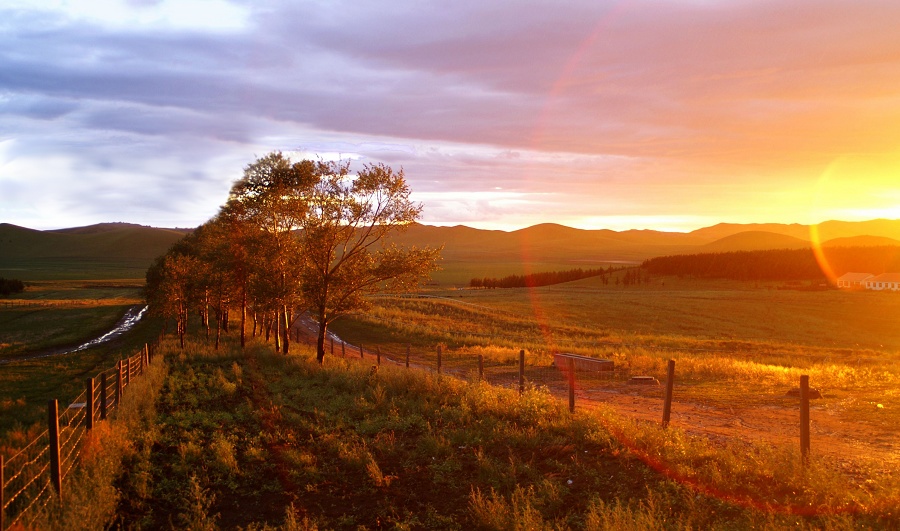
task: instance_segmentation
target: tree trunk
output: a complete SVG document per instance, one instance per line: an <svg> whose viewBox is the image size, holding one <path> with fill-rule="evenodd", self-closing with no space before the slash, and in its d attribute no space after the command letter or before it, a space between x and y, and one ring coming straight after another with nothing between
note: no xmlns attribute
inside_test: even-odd
<svg viewBox="0 0 900 531"><path fill-rule="evenodd" d="M287 305L282 306L282 313L281 317L284 321L283 325L283 330L282 351L285 356L289 353L290 337L290 325L288 317L288 312Z"/></svg>
<svg viewBox="0 0 900 531"><path fill-rule="evenodd" d="M268 318L264 317L262 325L265 331L265 339L266 343L268 343L270 339L271 324L268 322Z"/></svg>
<svg viewBox="0 0 900 531"><path fill-rule="evenodd" d="M274 314L274 322L273 329L274 341L274 345L275 353L280 353L280 346L281 324L278 310L276 310Z"/></svg>
<svg viewBox="0 0 900 531"><path fill-rule="evenodd" d="M220 308L216 312L216 329L215 346L215 350L218 350L220 345L220 340L222 325L222 312Z"/></svg>
<svg viewBox="0 0 900 531"><path fill-rule="evenodd" d="M240 344L242 349L244 349L246 344L246 329L247 307L247 297L246 286L244 286L242 290L241 309L241 315Z"/></svg>
<svg viewBox="0 0 900 531"><path fill-rule="evenodd" d="M327 335L327 323L324 318L319 320L319 327L317 335L317 355L316 359L320 364L324 364L325 348L325 342Z"/></svg>
<svg viewBox="0 0 900 531"><path fill-rule="evenodd" d="M210 330L209 317L209 297L208 292L204 292L204 306L201 315L205 329L206 336L207 342L209 339Z"/></svg>

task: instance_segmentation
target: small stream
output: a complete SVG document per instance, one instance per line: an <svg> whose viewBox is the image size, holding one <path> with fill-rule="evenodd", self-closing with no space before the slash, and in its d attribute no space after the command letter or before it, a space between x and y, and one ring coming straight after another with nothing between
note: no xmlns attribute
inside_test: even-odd
<svg viewBox="0 0 900 531"><path fill-rule="evenodd" d="M85 350L119 337L134 327L142 318L148 309L148 306L133 306L129 308L123 316L112 329L101 336L78 346L51 350L39 353L1 360L0 365L3 365L20 361L32 360L68 354Z"/></svg>

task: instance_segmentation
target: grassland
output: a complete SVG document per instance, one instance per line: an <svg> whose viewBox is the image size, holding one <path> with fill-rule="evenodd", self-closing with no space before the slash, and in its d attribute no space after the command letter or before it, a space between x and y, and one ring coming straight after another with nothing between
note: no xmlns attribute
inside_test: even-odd
<svg viewBox="0 0 900 531"><path fill-rule="evenodd" d="M444 357L466 368L479 353L493 363L514 364L519 350L524 349L531 379L539 384L546 381L552 352L561 351L614 360L623 375L650 375L664 382L667 359L677 360L677 421L686 428L696 427L699 412L718 411L717 423L756 426L757 433L780 432L779 422L796 422L796 400L786 395L805 373L825 397L813 406L821 443L853 441L855 446L842 453L864 460L898 460L900 445L896 428L900 420L900 338L892 317L900 314L900 297L891 293L779 290L772 286L724 282L666 280L629 288L599 284L593 279L551 288L433 292L434 298L379 298L371 313L334 324L333 330L349 341L400 353L411 343L413 353L434 361L436 345L443 345ZM637 391L620 378L593 384L583 391L626 406L635 403L650 404L661 399L660 388ZM701 427L700 432L719 435L724 431ZM622 407L640 416L646 415L632 407ZM740 428L727 430L740 437Z"/></svg>
<svg viewBox="0 0 900 531"><path fill-rule="evenodd" d="M141 303L139 281L57 281L29 282L26 291L14 299L0 299L0 360L12 360L0 368L0 439L8 432L25 430L34 422L44 418L47 400L51 398L64 399L78 394L86 376L95 374L102 368L112 367L122 354L129 354L158 335L162 325L158 319L145 319L127 336L83 351L50 357L27 359L32 355L76 346L101 335L112 328L130 306Z"/></svg>
<svg viewBox="0 0 900 531"><path fill-rule="evenodd" d="M570 415L555 398L539 388L524 393L388 365L374 372L367 364L333 358L319 367L311 350L301 347L290 357L273 354L271 346L255 341L243 352L228 343L220 352L192 341L183 352L169 339L159 351L167 357L168 377L151 416L156 421L137 433L116 485L119 503L114 519L131 529L183 528L188 529L593 529L820 529L891 528L900 524L896 511L900 490L895 477L867 483L851 480L815 457L803 468L795 452L744 444L715 443L619 417L607 408Z"/></svg>

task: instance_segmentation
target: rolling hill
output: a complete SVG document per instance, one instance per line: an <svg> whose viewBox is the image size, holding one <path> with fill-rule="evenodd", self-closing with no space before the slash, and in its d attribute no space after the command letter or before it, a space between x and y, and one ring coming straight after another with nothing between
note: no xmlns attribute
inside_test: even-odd
<svg viewBox="0 0 900 531"><path fill-rule="evenodd" d="M484 230L461 226L448 227L414 224L394 239L400 245L443 246L442 271L435 275L436 282L443 285L466 285L473 276L499 277L545 271L598 267L613 264L638 263L652 257L669 255L779 249L798 249L810 246L810 226L794 224L720 224L686 233L640 230L619 231L578 229L550 223L546 223L514 231ZM0 225L0 276L32 280L44 278L140 278L154 259L190 230L155 228L123 223L109 223L48 231L39 231L4 223ZM827 221L818 226L825 246L900 245L900 220L873 220L862 222Z"/></svg>
<svg viewBox="0 0 900 531"><path fill-rule="evenodd" d="M810 242L802 239L787 235L763 231L746 231L727 236L713 242L700 246L691 252L708 253L715 253L737 251L748 251L782 249L791 249L810 248Z"/></svg>
<svg viewBox="0 0 900 531"><path fill-rule="evenodd" d="M111 223L49 231L40 231L3 223L0 227L0 276L31 280L54 278L141 278L153 260L158 256L165 253L172 244L190 231L177 229L162 229L122 223Z"/></svg>

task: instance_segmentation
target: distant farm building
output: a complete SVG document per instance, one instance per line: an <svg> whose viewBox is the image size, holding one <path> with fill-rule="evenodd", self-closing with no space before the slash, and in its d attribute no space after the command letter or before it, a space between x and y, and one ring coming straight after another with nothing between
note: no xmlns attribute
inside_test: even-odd
<svg viewBox="0 0 900 531"><path fill-rule="evenodd" d="M871 290L883 290L900 291L900 273L886 273L879 275L870 277L865 280L865 288Z"/></svg>
<svg viewBox="0 0 900 531"><path fill-rule="evenodd" d="M871 278L875 278L873 274L867 273L848 272L837 279L837 288L859 289L866 288L866 281Z"/></svg>

